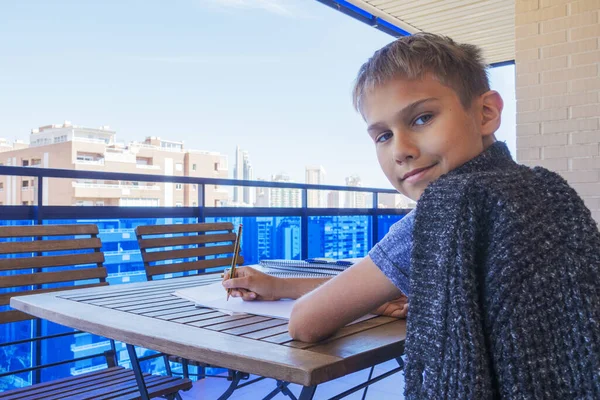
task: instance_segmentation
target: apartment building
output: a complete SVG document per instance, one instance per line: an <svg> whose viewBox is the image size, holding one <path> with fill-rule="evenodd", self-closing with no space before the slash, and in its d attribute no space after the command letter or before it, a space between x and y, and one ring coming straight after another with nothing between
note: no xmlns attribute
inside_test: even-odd
<svg viewBox="0 0 600 400"><path fill-rule="evenodd" d="M67 121L63 124L43 126L32 131L29 145L22 143L8 144L6 140L0 140L0 164L10 166L26 166L63 169L194 177L228 178L227 157L218 153L184 149L183 142L165 140L158 137L148 137L142 142L116 143L116 132L108 127L88 128L73 125ZM198 186L188 184L103 180L44 178L43 204L48 205L116 206L198 206ZM35 178L27 177L4 177L0 178L0 203L6 205L36 205ZM216 185L207 185L205 189L205 205L218 207L228 202L228 191Z"/></svg>

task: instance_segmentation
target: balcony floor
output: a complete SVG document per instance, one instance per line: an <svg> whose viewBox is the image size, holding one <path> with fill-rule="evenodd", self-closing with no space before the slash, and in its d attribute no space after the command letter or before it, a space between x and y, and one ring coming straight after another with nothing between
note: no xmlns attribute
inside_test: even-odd
<svg viewBox="0 0 600 400"><path fill-rule="evenodd" d="M377 400L396 400L403 399L404 383L404 377L402 372L390 376L370 386L367 393L366 399ZM355 373L318 386L313 399L317 400L328 399L364 381L368 378L369 368ZM195 382L191 390L181 393L184 400L201 399L216 399L228 388L229 380L218 378L208 378ZM266 379L235 391L229 399L234 400L255 400L262 399L275 388L275 381L271 379ZM397 367L396 361L392 360L378 365L375 369L374 377ZM354 400L362 400L363 389L344 398ZM301 386L292 384L288 388L298 397L301 391ZM290 398L280 393L272 399L279 400ZM250 380L256 377L251 375Z"/></svg>

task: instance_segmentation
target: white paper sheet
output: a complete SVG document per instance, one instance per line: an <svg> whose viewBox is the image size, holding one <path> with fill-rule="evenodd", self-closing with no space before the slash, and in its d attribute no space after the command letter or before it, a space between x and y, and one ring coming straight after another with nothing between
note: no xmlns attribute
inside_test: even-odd
<svg viewBox="0 0 600 400"><path fill-rule="evenodd" d="M238 313L242 313L289 320L295 300L286 299L275 301L244 301L240 298L236 297L230 297L227 302L227 294L221 283L221 281L213 284L177 290L174 295L193 302L197 305L215 309L231 315ZM355 323L375 317L369 314L352 322Z"/></svg>
<svg viewBox="0 0 600 400"><path fill-rule="evenodd" d="M257 300L251 301L244 301L240 298L230 296L227 302L227 294L221 283L218 282L213 284L183 289L178 290L174 294L179 297L189 300L200 306L216 309L229 314L238 313L243 313L271 317L276 318L289 319L293 305L295 300L286 299L277 301L261 301Z"/></svg>

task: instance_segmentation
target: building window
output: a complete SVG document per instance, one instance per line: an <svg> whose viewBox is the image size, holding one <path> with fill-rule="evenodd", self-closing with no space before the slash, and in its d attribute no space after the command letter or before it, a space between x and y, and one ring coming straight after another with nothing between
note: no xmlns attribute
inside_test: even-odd
<svg viewBox="0 0 600 400"><path fill-rule="evenodd" d="M29 166L29 160L22 160L22 166L26 167Z"/></svg>
<svg viewBox="0 0 600 400"><path fill-rule="evenodd" d="M22 190L28 190L29 188L29 181L25 180L23 180L22 183Z"/></svg>
<svg viewBox="0 0 600 400"><path fill-rule="evenodd" d="M182 207L183 206L182 202L176 202L175 207Z"/></svg>
<svg viewBox="0 0 600 400"><path fill-rule="evenodd" d="M180 183L176 183L175 185L175 189L178 190L182 190L182 184Z"/></svg>
<svg viewBox="0 0 600 400"><path fill-rule="evenodd" d="M0 182L0 192L4 191L4 183L2 182Z"/></svg>
<svg viewBox="0 0 600 400"><path fill-rule="evenodd" d="M27 201L22 201L22 205L27 206L29 202Z"/></svg>
<svg viewBox="0 0 600 400"><path fill-rule="evenodd" d="M53 142L55 143L59 143L66 142L67 140L67 136L65 135L60 135L62 136L57 136L53 138Z"/></svg>
<svg viewBox="0 0 600 400"><path fill-rule="evenodd" d="M214 171L219 171L219 163L217 162L215 163L214 164Z"/></svg>
<svg viewBox="0 0 600 400"><path fill-rule="evenodd" d="M183 165L180 163L176 163L175 167L176 171L182 171L183 169Z"/></svg>
<svg viewBox="0 0 600 400"><path fill-rule="evenodd" d="M195 207L197 206L197 202L194 201L193 204L194 208Z"/></svg>
<svg viewBox="0 0 600 400"><path fill-rule="evenodd" d="M197 170L197 164L192 164L192 170L195 171Z"/></svg>
<svg viewBox="0 0 600 400"><path fill-rule="evenodd" d="M196 191L197 189L197 185L195 184L193 184L191 185L192 191Z"/></svg>

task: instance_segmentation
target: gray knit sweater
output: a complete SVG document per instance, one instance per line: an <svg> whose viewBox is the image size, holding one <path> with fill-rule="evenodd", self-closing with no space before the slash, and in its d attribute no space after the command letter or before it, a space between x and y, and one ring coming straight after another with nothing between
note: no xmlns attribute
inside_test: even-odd
<svg viewBox="0 0 600 400"><path fill-rule="evenodd" d="M410 289L411 293L408 320L406 383L406 399L600 399L600 233L589 211L573 189L558 175L542 168L530 168L514 163L504 143L496 143L476 158L432 183L419 200L416 213L411 261Z"/></svg>

